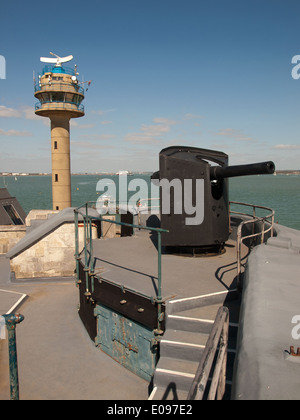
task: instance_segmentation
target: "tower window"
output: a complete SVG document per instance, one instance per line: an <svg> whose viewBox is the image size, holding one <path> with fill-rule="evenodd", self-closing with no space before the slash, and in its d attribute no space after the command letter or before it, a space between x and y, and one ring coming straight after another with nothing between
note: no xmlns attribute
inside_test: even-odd
<svg viewBox="0 0 300 420"><path fill-rule="evenodd" d="M58 141L54 141L54 149L58 149L57 142Z"/></svg>
<svg viewBox="0 0 300 420"><path fill-rule="evenodd" d="M58 182L58 174L55 174L55 182Z"/></svg>
<svg viewBox="0 0 300 420"><path fill-rule="evenodd" d="M52 93L52 101L55 102L64 102L64 94L59 92L54 92L56 93Z"/></svg>

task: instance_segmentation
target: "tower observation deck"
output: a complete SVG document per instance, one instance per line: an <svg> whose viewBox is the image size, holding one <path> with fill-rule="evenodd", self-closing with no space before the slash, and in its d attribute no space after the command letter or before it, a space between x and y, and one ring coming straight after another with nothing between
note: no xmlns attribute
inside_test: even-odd
<svg viewBox="0 0 300 420"><path fill-rule="evenodd" d="M74 69L64 66L63 63L72 60L72 56L61 58L57 56L54 58L45 58L41 57L40 60L47 63L40 74L38 74L38 81L34 80L34 95L39 101L35 106L35 112L37 115L50 118L51 122L51 144L52 166L52 192L53 210L61 210L67 207L71 207L71 176L70 153L70 119L84 116L84 107L82 104L84 97L84 90L77 78L78 75L76 65Z"/></svg>

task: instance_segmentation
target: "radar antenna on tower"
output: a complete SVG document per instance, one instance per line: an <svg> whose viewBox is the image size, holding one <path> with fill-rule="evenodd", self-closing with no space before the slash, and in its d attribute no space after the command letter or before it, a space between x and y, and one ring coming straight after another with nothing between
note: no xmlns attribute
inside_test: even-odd
<svg viewBox="0 0 300 420"><path fill-rule="evenodd" d="M56 67L61 67L61 64L72 60L73 58L73 56L71 55L64 57L60 57L57 55L51 52L49 53L57 58L40 57L40 61L42 62L49 63L56 63Z"/></svg>

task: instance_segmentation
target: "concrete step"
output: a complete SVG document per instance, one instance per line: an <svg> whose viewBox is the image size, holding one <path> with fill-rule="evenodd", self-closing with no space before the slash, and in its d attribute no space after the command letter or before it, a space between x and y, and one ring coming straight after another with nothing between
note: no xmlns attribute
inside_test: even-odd
<svg viewBox="0 0 300 420"><path fill-rule="evenodd" d="M235 299L233 299L222 302L195 307L188 308L182 311L174 311L172 315L174 314L189 318L205 319L214 320L220 306L225 306L229 309L230 323L238 323L239 319L240 298L239 296Z"/></svg>
<svg viewBox="0 0 300 420"><path fill-rule="evenodd" d="M167 387L154 387L154 388L148 399L149 400L182 400L182 401L186 400L188 395L188 391L181 390L177 389L175 385L171 384L170 385L170 386L166 388Z"/></svg>
<svg viewBox="0 0 300 420"><path fill-rule="evenodd" d="M177 360L174 358L170 358L164 357L159 367L154 379L154 388L149 398L155 400L186 400L191 385L198 366L198 362L191 363L190 361ZM230 399L233 369L235 353L230 350L227 355L226 387L223 399L228 400ZM207 389L209 389L210 377L207 384Z"/></svg>
<svg viewBox="0 0 300 420"><path fill-rule="evenodd" d="M155 371L153 384L155 388L155 393L153 390L153 399L186 399L191 385L203 353L210 333L213 326L215 317L221 305L218 301L211 304L203 304L199 307L190 308L174 313L167 315L167 329L160 342L160 358ZM224 398L228 399L230 395L231 383L233 372L238 324L233 322L229 326L228 350L227 354L226 391ZM234 305L234 301L229 300L230 311L233 303L234 316L235 316Z"/></svg>
<svg viewBox="0 0 300 420"><path fill-rule="evenodd" d="M170 357L161 357L156 368L154 378L154 385L160 387L167 389L172 387L177 390L181 390L188 391L193 381L198 364L198 362L188 360L178 359Z"/></svg>
<svg viewBox="0 0 300 420"><path fill-rule="evenodd" d="M168 330L164 335L160 343L160 357L173 357L179 359L194 361L199 361L201 357L205 347L208 338L208 334L205 334L193 332L178 330Z"/></svg>
<svg viewBox="0 0 300 420"><path fill-rule="evenodd" d="M214 322L212 318L208 319L204 319L200 317L196 316L187 316L190 314L186 314L181 313L172 314L167 316L167 329L181 330L186 331L195 332L199 332L209 334L212 328Z"/></svg>
<svg viewBox="0 0 300 420"><path fill-rule="evenodd" d="M176 388L175 384L170 384L170 386L166 388L164 387L154 387L148 399L149 400L157 401L161 401L168 400L166 401L175 400L179 400L183 401L187 400L188 395L189 391L181 390ZM224 397L223 395L223 400L230 400L231 394L231 384L226 383L225 388Z"/></svg>
<svg viewBox="0 0 300 420"><path fill-rule="evenodd" d="M206 308L211 307L213 313L213 305L219 306L226 305L233 300L238 299L239 295L238 291L235 289L231 290L226 290L198 296L194 296L187 298L181 298L175 299L168 301L167 306L167 313L171 314L188 311L192 309L199 310L199 308L206 307ZM215 318L216 312L213 316L208 318Z"/></svg>

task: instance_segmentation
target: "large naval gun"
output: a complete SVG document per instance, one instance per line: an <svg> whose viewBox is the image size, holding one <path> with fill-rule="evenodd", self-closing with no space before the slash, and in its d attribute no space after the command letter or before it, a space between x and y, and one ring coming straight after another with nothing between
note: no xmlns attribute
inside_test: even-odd
<svg viewBox="0 0 300 420"><path fill-rule="evenodd" d="M161 227L170 231L162 235L162 245L171 251L195 255L205 252L219 253L223 251L225 242L228 240L230 231L229 217L228 178L232 177L263 174L272 174L275 170L275 164L271 161L244 165L228 166L228 155L219 151L191 147L173 146L161 150L159 157L159 171L152 175L153 182L158 184L160 188L160 207Z"/></svg>

